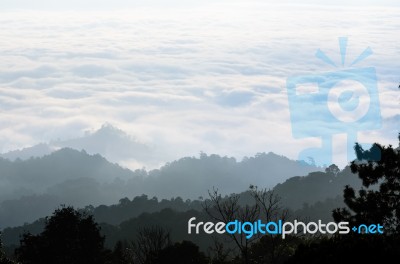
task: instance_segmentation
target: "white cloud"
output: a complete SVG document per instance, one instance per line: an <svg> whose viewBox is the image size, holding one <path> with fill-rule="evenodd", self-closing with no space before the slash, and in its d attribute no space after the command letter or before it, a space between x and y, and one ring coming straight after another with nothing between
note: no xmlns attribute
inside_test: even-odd
<svg viewBox="0 0 400 264"><path fill-rule="evenodd" d="M139 7L127 11L93 12L66 12L2 11L0 18L0 123L0 147L4 151L58 138L70 138L82 135L83 131L99 127L105 122L109 122L134 135L141 141L163 148L174 158L184 155L195 155L201 150L240 157L263 151L272 151L295 158L300 150L317 139L292 139L286 89L286 78L291 75L312 74L337 70L314 58L315 51L320 48L340 66L340 58L337 37L349 36L348 59L353 60L369 45L374 52L373 56L360 63L360 67L375 66L378 74L382 116L388 120L398 113L398 100L397 92L399 54L396 34L400 24L397 8L290 6L267 5L262 3L240 4L235 5L225 4L165 9L157 7ZM374 134L375 141L387 140L388 134L382 129Z"/></svg>

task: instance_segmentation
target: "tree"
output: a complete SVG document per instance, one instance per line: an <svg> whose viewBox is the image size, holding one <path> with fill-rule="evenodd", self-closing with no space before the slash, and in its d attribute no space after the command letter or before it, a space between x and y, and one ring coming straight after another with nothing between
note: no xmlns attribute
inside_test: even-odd
<svg viewBox="0 0 400 264"><path fill-rule="evenodd" d="M318 239L314 239L298 246L294 255L290 257L286 264L318 264L322 263L326 264L349 263L391 263L395 260L400 258L400 241L399 237L374 235L365 235L357 236L348 235L344 236L325 237Z"/></svg>
<svg viewBox="0 0 400 264"><path fill-rule="evenodd" d="M117 241L117 242L114 247L113 251L110 255L108 259L107 264L134 264L133 259L130 248L129 247L128 242L124 241Z"/></svg>
<svg viewBox="0 0 400 264"><path fill-rule="evenodd" d="M346 186L344 190L344 201L349 209L343 208L334 210L333 216L336 221L348 221L354 225L363 224L382 224L386 234L400 234L400 148L396 149L390 145L386 147L376 143L368 150L364 150L359 144L355 145L357 159L351 162L351 169L353 173L357 173L362 182L363 186L358 192L358 196L352 187ZM399 144L400 142L400 133L399 135Z"/></svg>
<svg viewBox="0 0 400 264"><path fill-rule="evenodd" d="M205 264L209 263L204 253L199 251L199 247L192 242L183 240L185 241L176 243L165 248L160 252L157 264L168 264L172 263L177 264Z"/></svg>
<svg viewBox="0 0 400 264"><path fill-rule="evenodd" d="M16 263L14 262L8 258L7 257L3 250L3 245L1 237L1 231L0 234L0 264L12 264Z"/></svg>
<svg viewBox="0 0 400 264"><path fill-rule="evenodd" d="M226 224L232 221L237 220L241 222L255 222L258 218L260 211L258 204L250 205L240 206L239 201L240 196L236 194L233 194L227 197L222 198L217 189L214 188L212 192L209 190L209 199L205 200L203 206L205 211L209 217L213 220L217 222L222 222ZM251 244L254 240L258 238L257 236L253 236L249 239L246 238L246 234L243 232L239 233L229 234L228 235L235 245L240 252L242 259L243 263L247 264L250 263L249 256L249 248Z"/></svg>
<svg viewBox="0 0 400 264"><path fill-rule="evenodd" d="M335 176L340 172L340 171L339 167L335 164L333 164L331 165L325 169L325 172L329 174L331 174Z"/></svg>
<svg viewBox="0 0 400 264"><path fill-rule="evenodd" d="M216 236L212 236L213 244L214 245L210 246L208 251L209 253L209 263L214 264L226 264L230 263L229 258L231 254L231 249L227 248L226 249L224 243L219 240Z"/></svg>
<svg viewBox="0 0 400 264"><path fill-rule="evenodd" d="M247 193L250 198L244 206L239 203L240 198L246 199L235 194L222 198L217 189L213 189L209 194L210 198L204 202L204 208L209 217L216 221L226 223L237 220L241 222L254 222L258 220L265 222L276 222L279 220L286 221L289 217L289 211L282 207L281 199L274 191L265 189L258 189L257 186L251 185L250 189ZM270 234L263 236L260 234L255 234L249 239L246 238L246 234L242 233L229 234L229 236L239 250L241 255L242 262L246 264L254 262L255 258L262 258L266 260L270 263L275 263L278 259L282 259L282 254L285 254L289 248L294 248L290 240L283 240L278 236ZM261 237L262 243L258 242Z"/></svg>
<svg viewBox="0 0 400 264"><path fill-rule="evenodd" d="M260 238L260 240L251 245L251 258L254 263L272 263L283 263L289 254L293 253L295 245L299 243L299 238L295 236L289 236L285 239L282 239L281 236L273 234L266 234ZM277 222L280 220L284 222L290 218L289 211L288 209L282 206L281 197L276 194L273 190L260 189L256 186L250 185L250 192L256 203L260 209L260 214L259 218L265 223L272 222Z"/></svg>
<svg viewBox="0 0 400 264"><path fill-rule="evenodd" d="M33 235L29 233L24 234L20 243L20 247L16 249L16 254L19 261L24 264L51 264L55 263L60 264L100 264L105 263L104 237L100 236L100 229L91 215L87 215L76 210L72 207L64 207L56 210L51 217L47 217L44 231L38 235Z"/></svg>
<svg viewBox="0 0 400 264"><path fill-rule="evenodd" d="M355 145L357 159L351 162L351 169L353 173L358 173L364 187L356 193L353 188L346 186L344 190L344 200L348 208L341 208L333 211L334 221L347 221L356 226L360 224L383 224L385 231L383 235L378 234L372 235L353 233L344 236L338 235L315 240L301 245L297 248L296 252L287 263L387 263L400 258L400 206L400 147L396 149L391 146L384 146L376 143L368 150L364 150L359 144Z"/></svg>
<svg viewBox="0 0 400 264"><path fill-rule="evenodd" d="M149 227L144 227L139 229L136 241L132 243L133 259L133 263L146 264L154 264L158 263L159 253L165 248L171 244L170 238L170 234L166 230L161 227L157 226L153 226Z"/></svg>
<svg viewBox="0 0 400 264"><path fill-rule="evenodd" d="M304 240L299 236L293 235L289 235L282 239L282 237L278 235L264 235L260 240L253 244L251 246L250 250L252 263L265 263L278 264L285 263L289 257L293 255L298 245Z"/></svg>

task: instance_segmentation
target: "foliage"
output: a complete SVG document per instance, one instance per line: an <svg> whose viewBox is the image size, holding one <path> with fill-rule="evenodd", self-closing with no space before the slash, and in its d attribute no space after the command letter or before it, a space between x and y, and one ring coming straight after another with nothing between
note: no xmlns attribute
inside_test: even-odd
<svg viewBox="0 0 400 264"><path fill-rule="evenodd" d="M241 222L255 222L258 218L260 214L260 208L257 202L252 205L247 204L242 207L239 202L240 196L241 195L235 194L224 198L219 194L218 189L214 188L213 191L209 191L209 198L204 203L204 210L211 219L212 220L218 222L222 222L226 224L229 222L237 220ZM244 263L249 263L249 248L252 242L258 238L254 236L247 240L245 233L241 232L241 233L228 234L226 233L240 253Z"/></svg>
<svg viewBox="0 0 400 264"><path fill-rule="evenodd" d="M171 263L178 264L205 264L209 263L204 253L200 252L198 246L192 242L183 240L185 241L176 243L165 248L160 252L159 257L158 264L167 264Z"/></svg>
<svg viewBox="0 0 400 264"><path fill-rule="evenodd" d="M391 263L395 260L400 258L400 237L375 235L361 235L356 236L352 235L347 235L345 236L338 236L331 238L325 238L309 241L311 242L299 245L293 257L292 257L286 262L289 264L318 264L322 263L326 264L349 263Z"/></svg>
<svg viewBox="0 0 400 264"><path fill-rule="evenodd" d="M386 234L400 234L400 151L390 146L385 146L375 143L369 150L365 150L357 143L355 147L357 159L351 162L351 169L353 173L358 173L359 178L362 180L363 187L358 192L358 196L352 187L346 186L344 192L344 200L349 209L343 208L334 210L333 216L336 221L348 221L355 225L360 224L382 224ZM371 188L378 185L378 189ZM400 133L399 135L399 143L400 141Z"/></svg>
<svg viewBox="0 0 400 264"><path fill-rule="evenodd" d="M33 235L29 233L25 233L20 243L20 247L16 250L16 254L20 263L33 264L100 264L105 262L104 238L100 234L98 225L94 221L92 216L83 214L71 207L65 207L55 210L52 216L46 219L46 223L44 231L38 235Z"/></svg>
<svg viewBox="0 0 400 264"><path fill-rule="evenodd" d="M251 263L270 263L277 264L284 263L289 257L293 255L298 245L302 242L302 238L295 236L289 235L284 239L279 235L265 235L258 241L251 246L250 251L250 255Z"/></svg>
<svg viewBox="0 0 400 264"><path fill-rule="evenodd" d="M353 173L358 173L363 185L357 196L353 187L346 186L344 190L344 201L348 208L341 208L333 211L333 216L336 221L350 221L350 226L362 224L383 224L385 230L383 234L361 234L353 233L343 236L337 235L320 239L312 240L308 243L304 243L298 247L294 255L287 263L360 263L388 263L400 258L400 159L400 148L395 149L391 145L385 146L375 143L369 150L365 150L357 143L355 147L357 159L351 162L351 169Z"/></svg>
<svg viewBox="0 0 400 264"><path fill-rule="evenodd" d="M157 226L152 226L150 227L146 227L140 228L136 237L136 241L132 243L132 247L134 263L145 264L154 264L158 262L160 253L162 250L171 244L170 238L170 234L166 230L161 227Z"/></svg>
<svg viewBox="0 0 400 264"><path fill-rule="evenodd" d="M134 197L131 201L128 197L120 199L118 204L108 206L104 205L101 205L97 207L88 206L84 209L93 214L97 222L104 222L115 225L132 218L138 216L144 212L158 212L166 208L170 208L177 211L187 211L191 209L201 210L201 202L197 200L192 201L188 199L184 200L180 197L172 198L168 200L166 199L162 199L160 200L156 197L149 198L147 195L143 194L143 195Z"/></svg>
<svg viewBox="0 0 400 264"><path fill-rule="evenodd" d="M1 232L0 235L0 264L12 264L16 263L14 262L8 258L7 257L3 250L3 244L1 238Z"/></svg>
<svg viewBox="0 0 400 264"><path fill-rule="evenodd" d="M251 185L248 193L250 197L245 197L248 202L243 205L239 202L242 197L236 194L223 198L215 188L209 192L209 198L204 203L204 210L211 219L215 221L227 223L231 221L238 220L241 222L254 222L261 219L264 222L268 222L281 220L284 221L289 219L289 211L282 206L281 198L273 190L263 189L258 189L257 186ZM251 238L247 239L245 233L241 233L229 234L228 236L234 244L240 255L236 260L245 263L256 263L254 259L263 259L273 263L282 260L281 255L287 253L290 247L289 240L284 240L275 235L268 235L262 236L259 234L254 234Z"/></svg>

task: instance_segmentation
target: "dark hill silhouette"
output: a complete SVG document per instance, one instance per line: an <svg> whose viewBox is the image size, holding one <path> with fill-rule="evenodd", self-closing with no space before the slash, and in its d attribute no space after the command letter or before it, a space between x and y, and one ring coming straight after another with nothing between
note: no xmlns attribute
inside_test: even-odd
<svg viewBox="0 0 400 264"><path fill-rule="evenodd" d="M85 211L93 214L96 222L100 223L102 235L106 237L105 245L109 248L113 247L117 241L125 240L130 241L135 237L139 229L143 227L160 226L171 232L171 238L177 241L184 240L189 240L194 242L200 246L202 250L207 250L212 244L211 238L203 233L199 235L193 236L188 235L186 227L188 219L192 217L196 217L198 221L206 220L209 217L201 210L200 201L184 202L179 198L168 201L163 201L155 202L154 198L148 199L147 197L141 196L130 201L126 199L122 199L118 205L106 206L101 206L94 208L87 207ZM320 219L325 222L332 221L332 209L344 203L339 198L334 199L329 199L304 208L295 212L296 216L302 217L309 220ZM3 229L3 241L9 253L19 244L19 240L22 234L28 231L33 234L38 234L42 232L45 224L43 218L31 223L18 227ZM131 206L131 210L127 209ZM131 213L131 217L127 216ZM109 223L114 221L114 224Z"/></svg>
<svg viewBox="0 0 400 264"><path fill-rule="evenodd" d="M3 197L9 188L18 189L22 188L36 192L44 191L49 186L60 183L66 180L75 179L83 177L90 177L102 182L113 180L115 175L122 179L132 178L133 174L132 172L117 165L109 162L104 158L99 155L89 155L84 151L77 151L69 148L65 148L40 158L32 158L24 161L18 160L13 162L5 159L0 159L0 172L2 177L0 180L3 186L6 190L2 191Z"/></svg>
<svg viewBox="0 0 400 264"><path fill-rule="evenodd" d="M282 197L282 205L291 209L293 214L304 219L315 220L321 219L326 222L332 221L332 211L333 209L344 205L342 195L343 189L345 185L350 185L356 187L362 184L356 175L351 173L348 167L334 175L332 172L313 172L303 177L295 176L278 185L274 188L275 192ZM151 198L145 194L132 199L126 198L120 199L118 203L113 205L86 206L84 210L94 215L95 220L104 226L103 232L107 235L106 243L110 246L118 240L126 238L126 235L123 235L126 230L129 234L138 227L129 227L129 223L133 224L139 222L143 224L148 223L158 224L160 220L158 212L167 209L174 210L173 214L167 214L161 219L171 223L177 220L165 219L166 216L177 217L184 214L188 211L196 211L196 214L201 214L203 200L184 200L179 197L168 199L159 199L155 197ZM32 224L19 227L5 229L3 235L5 244L10 245L18 242L18 236L23 233L23 230L28 230L33 233L38 231L42 225L40 220ZM32 207L33 200L37 199L39 203L44 201L57 203L58 201L53 197L28 197L31 202L26 205ZM251 201L248 191L240 193L242 205ZM179 239L187 239L182 233ZM55 204L50 208L53 210L58 206ZM123 225L125 231L120 231ZM202 241L202 245L207 245ZM136 220L139 218L144 220Z"/></svg>
<svg viewBox="0 0 400 264"><path fill-rule="evenodd" d="M348 185L357 188L361 188L361 180L356 175L352 173L349 167L345 167L344 169L336 174L329 172L313 172L308 175L303 177L299 176L290 178L284 182L277 185L274 189L279 196L281 196L285 205L292 209L299 209L306 203L310 205L318 201L323 201L329 198L334 198L338 195L341 195L345 186Z"/></svg>
<svg viewBox="0 0 400 264"><path fill-rule="evenodd" d="M53 211L61 202L78 206L83 206L91 203L95 204L110 203L120 197L121 193L116 193L115 189L119 186L116 178L123 179L131 179L135 178L135 173L129 170L109 162L99 155L89 155L84 151L79 151L67 149L62 149L40 158L32 158L24 161L18 160L13 162L5 159L0 159L0 228L12 225L19 225L25 222L29 222L46 215ZM113 186L113 190L107 191L107 186ZM136 182L140 182L139 178Z"/></svg>
<svg viewBox="0 0 400 264"><path fill-rule="evenodd" d="M64 148L43 157L12 161L0 158L0 227L20 225L51 213L60 202L77 207L83 207L89 204L96 206L103 204L107 205L115 203L122 197L133 197L146 193L151 197L156 196L161 199L181 196L179 197L194 199L207 195L207 191L215 186L219 188L223 194L238 193L248 188L250 184L271 188L277 183L285 180L295 175L305 175L311 171L321 169L312 166L303 164L272 153L261 153L249 158L238 161L233 158L202 154L198 157L187 157L167 164L159 169L148 171L143 169L132 171L109 162L100 155L91 155L84 151L79 151L68 148ZM48 202L42 203L46 196L54 197ZM29 214L31 207L38 209Z"/></svg>
<svg viewBox="0 0 400 264"><path fill-rule="evenodd" d="M277 184L295 175L306 175L311 172L321 170L320 168L309 165L269 152L270 153L259 153L252 157L245 157L242 161L238 161L234 158L230 157L222 157L218 155L208 155L202 152L199 158L195 157L186 157L170 163L168 163L159 170L150 171L148 180L143 192L152 196L163 197L180 196L190 198L196 198L200 196L204 196L206 190L212 189L214 187L220 188L225 193L238 193L244 190L251 184L271 188ZM185 189L180 187L185 185Z"/></svg>

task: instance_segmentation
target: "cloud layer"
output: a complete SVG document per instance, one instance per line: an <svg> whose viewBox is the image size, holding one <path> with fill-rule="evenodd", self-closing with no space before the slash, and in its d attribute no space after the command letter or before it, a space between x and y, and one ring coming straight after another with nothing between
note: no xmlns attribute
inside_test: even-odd
<svg viewBox="0 0 400 264"><path fill-rule="evenodd" d="M201 151L241 157L264 151L272 151L295 158L302 149L318 145L318 138L294 139L292 135L286 85L286 79L290 76L319 73L338 70L314 57L316 50L321 49L340 66L340 55L337 39L341 36L349 36L348 57L351 62L369 45L375 53L357 67L375 67L377 72L381 112L383 119L382 129L358 134L362 141L395 142L399 107L398 76L400 55L396 31L400 27L399 8L339 7L276 5L258 3L246 4L239 1L234 4L209 4L194 8L188 6L165 9L154 7L139 7L123 11L98 12L3 11L0 17L0 150L6 151L52 140L79 137L86 131L95 129L108 122L128 132L144 143L161 148L167 152L166 160L186 155L196 155Z"/></svg>

